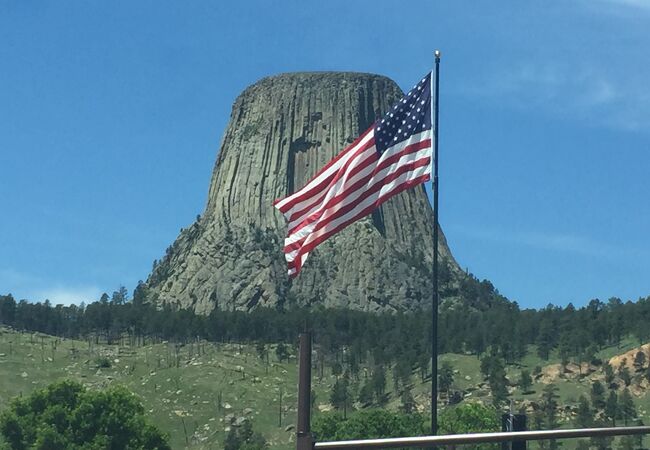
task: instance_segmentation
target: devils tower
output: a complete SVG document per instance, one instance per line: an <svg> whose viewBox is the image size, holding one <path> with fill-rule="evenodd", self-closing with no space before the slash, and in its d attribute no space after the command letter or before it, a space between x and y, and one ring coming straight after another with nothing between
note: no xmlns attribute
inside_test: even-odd
<svg viewBox="0 0 650 450"><path fill-rule="evenodd" d="M403 94L391 79L373 74L324 72L283 74L266 78L249 87L236 99L212 175L205 212L191 226L183 230L147 279L149 297L157 303L192 309L199 313L208 313L214 309L247 310L258 307L290 307L294 305L350 308L367 311L397 311L430 307L433 216L423 186L408 190L391 199L371 215L347 228L317 248L310 256L302 272L296 279L289 281L281 248L286 229L282 215L271 206L274 200L298 189L326 163L390 108ZM444 283L453 283L461 274L442 236L438 251L442 257Z"/></svg>

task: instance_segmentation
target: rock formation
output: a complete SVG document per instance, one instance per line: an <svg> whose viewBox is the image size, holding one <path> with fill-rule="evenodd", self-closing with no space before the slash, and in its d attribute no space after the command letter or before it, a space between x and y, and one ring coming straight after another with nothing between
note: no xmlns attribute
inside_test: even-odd
<svg viewBox="0 0 650 450"><path fill-rule="evenodd" d="M196 222L182 232L147 280L150 296L159 303L191 308L200 313L209 313L213 308L249 310L259 306L321 305L325 307L342 307L368 311L411 310L430 306L433 217L423 186L399 194L370 216L351 226L316 249L310 256L302 272L296 279L289 281L281 249L286 227L282 215L272 207L273 201L300 187L322 166L366 129L403 94L398 86L388 78L368 73L320 73L294 73L268 77L249 87L236 99L213 173L205 212ZM452 258L442 233L439 249L444 265L443 278L451 282L463 275Z"/></svg>

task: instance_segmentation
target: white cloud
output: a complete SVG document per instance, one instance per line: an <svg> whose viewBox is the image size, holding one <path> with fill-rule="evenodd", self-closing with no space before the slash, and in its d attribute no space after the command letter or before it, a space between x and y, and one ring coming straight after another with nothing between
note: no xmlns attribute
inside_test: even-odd
<svg viewBox="0 0 650 450"><path fill-rule="evenodd" d="M51 288L35 291L33 301L43 301L47 299L54 305L59 304L66 305L77 304L77 305L83 302L88 303L98 300L102 294L101 288L91 286L71 287L56 286Z"/></svg>
<svg viewBox="0 0 650 450"><path fill-rule="evenodd" d="M51 282L33 274L21 272L8 268L0 268L0 294L7 294L11 293L17 300L25 299L36 302L43 301L49 299L52 304L61 304L65 305L76 304L83 302L88 303L99 299L103 292L99 287L90 285L70 285L60 282Z"/></svg>
<svg viewBox="0 0 650 450"><path fill-rule="evenodd" d="M553 233L533 231L517 231L486 229L479 229L463 227L451 227L450 231L457 232L465 237L504 244L511 244L558 252L601 258L630 260L628 259L642 257L642 250L622 247L608 242L601 242L588 237L573 234Z"/></svg>
<svg viewBox="0 0 650 450"><path fill-rule="evenodd" d="M593 125L626 130L650 130L650 95L639 81L629 76L615 78L607 72L605 67L596 67L585 65L577 68L574 64L555 62L532 62L528 61L512 65L487 75L483 80L474 80L466 84L463 90L466 95L495 99L511 107L524 110L539 110L562 119L583 121Z"/></svg>
<svg viewBox="0 0 650 450"><path fill-rule="evenodd" d="M650 11L650 0L601 0L600 3L608 3L614 5L630 7L638 9L644 9Z"/></svg>

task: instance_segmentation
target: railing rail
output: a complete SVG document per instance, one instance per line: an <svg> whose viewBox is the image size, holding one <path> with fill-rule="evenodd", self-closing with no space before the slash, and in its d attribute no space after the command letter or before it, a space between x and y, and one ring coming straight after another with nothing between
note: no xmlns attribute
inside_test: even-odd
<svg viewBox="0 0 650 450"><path fill-rule="evenodd" d="M621 427L599 428L573 429L509 432L483 433L413 437L374 439L340 441L328 442L317 442L313 445L315 450L328 450L343 449L413 447L427 447L443 445L454 445L488 443L511 441L520 441L575 438L614 436L650 434L650 426L637 426L633 427Z"/></svg>

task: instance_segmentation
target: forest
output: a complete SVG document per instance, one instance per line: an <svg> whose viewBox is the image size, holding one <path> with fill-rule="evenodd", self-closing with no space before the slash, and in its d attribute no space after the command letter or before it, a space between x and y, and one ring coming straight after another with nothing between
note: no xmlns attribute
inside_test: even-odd
<svg viewBox="0 0 650 450"><path fill-rule="evenodd" d="M259 308L249 311L233 311L215 310L209 315L197 315L192 310L157 306L147 301L145 283L139 283L130 298L127 288L121 287L111 295L103 294L100 300L86 305L54 306L48 302L16 301L10 294L0 296L0 323L22 331L36 331L59 337L76 338L92 336L110 343L117 339L130 339L132 343L169 341L184 342L200 339L216 342L281 343L296 345L298 333L307 329L313 332L315 343L324 357L331 357L338 361L344 348L351 371L370 354L375 364L398 364L425 369L431 353L432 324L430 311L421 313L400 312L376 314L350 310L296 307L279 309ZM586 306L577 308L570 304L564 307L550 305L541 309L520 309L516 302L510 302L498 293L489 281L479 281L470 276L471 283L460 289L461 298L443 302L440 307L437 336L438 353L462 353L497 357L507 364L515 362L526 354L529 345L534 345L540 358L547 360L552 351L557 350L563 361L588 362L602 346L618 344L625 336L634 336L641 344L650 340L650 296L634 302L611 298L606 302L593 298Z"/></svg>

